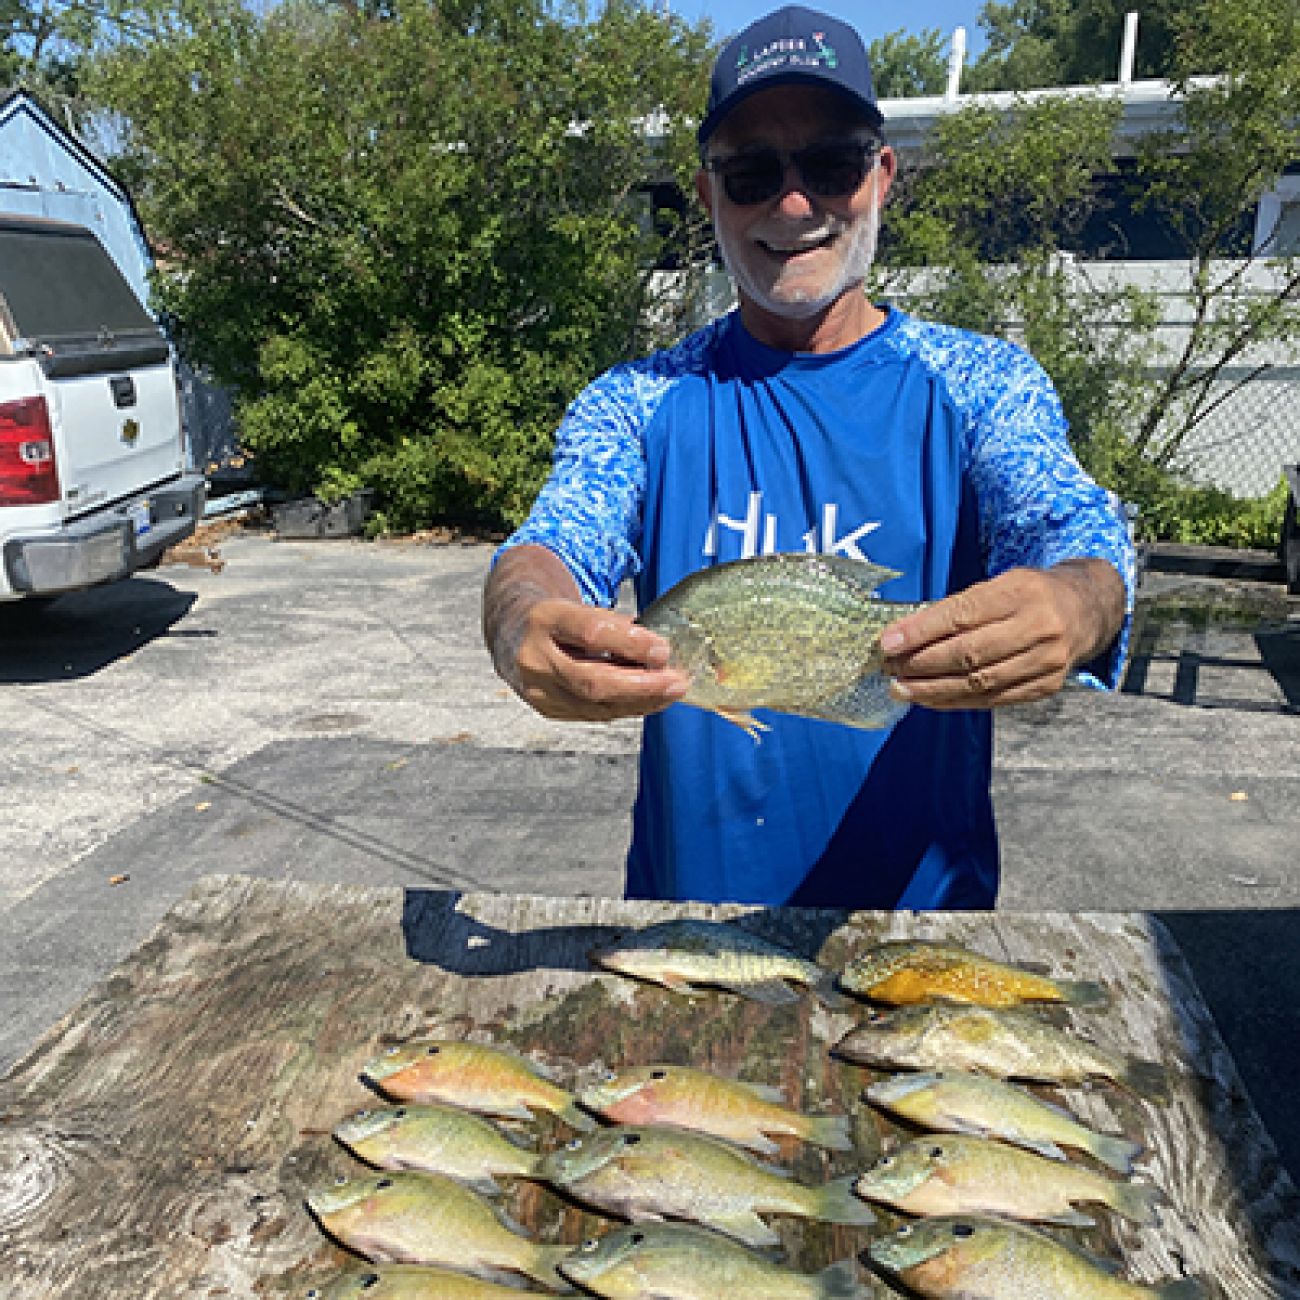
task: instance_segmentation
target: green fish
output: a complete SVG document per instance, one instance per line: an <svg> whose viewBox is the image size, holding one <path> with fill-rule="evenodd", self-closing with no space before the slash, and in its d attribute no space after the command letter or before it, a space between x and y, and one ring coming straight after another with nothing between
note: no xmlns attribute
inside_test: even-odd
<svg viewBox="0 0 1300 1300"><path fill-rule="evenodd" d="M627 1124L668 1124L709 1133L768 1156L779 1154L780 1148L767 1134L787 1135L831 1150L848 1151L853 1149L847 1116L813 1116L787 1106L778 1090L682 1066L650 1064L608 1072L599 1082L579 1092L578 1100L584 1107L613 1122Z"/></svg>
<svg viewBox="0 0 1300 1300"><path fill-rule="evenodd" d="M653 602L637 621L662 635L671 645L671 662L693 678L682 702L716 713L757 738L766 727L749 712L756 707L871 730L894 723L908 707L889 695L889 679L882 674L881 632L888 624L920 607L917 603L888 603L875 596L876 587L901 575L894 570L842 556L782 553L714 565L689 575Z"/></svg>
<svg viewBox="0 0 1300 1300"><path fill-rule="evenodd" d="M445 1174L489 1196L502 1191L494 1176L532 1177L540 1156L517 1145L489 1121L467 1111L448 1106L411 1104L404 1106L362 1110L341 1122L334 1130L334 1137L363 1161L379 1168L414 1170Z"/></svg>
<svg viewBox="0 0 1300 1300"><path fill-rule="evenodd" d="M445 1269L406 1265L393 1265L343 1273L324 1283L312 1286L303 1295L303 1300L505 1300L527 1294L542 1295L547 1293L501 1285Z"/></svg>
<svg viewBox="0 0 1300 1300"><path fill-rule="evenodd" d="M737 1147L721 1139L667 1126L620 1126L575 1139L543 1160L539 1172L556 1188L596 1208L632 1220L666 1218L685 1219L712 1227L752 1246L777 1246L781 1238L759 1217L760 1212L783 1214L849 1226L870 1226L876 1219L870 1208L853 1194L851 1176L815 1188L798 1183L783 1171L762 1166Z"/></svg>
<svg viewBox="0 0 1300 1300"><path fill-rule="evenodd" d="M965 1069L1001 1078L1046 1083L1078 1084L1100 1076L1147 1097L1167 1096L1168 1082L1163 1068L1155 1063L1131 1059L1102 1048L1076 1033L1059 1029L1025 1009L995 1009L946 1003L912 1005L887 1011L871 1011L864 1022L844 1036L832 1049L834 1054L855 1063L878 1067L922 1070Z"/></svg>
<svg viewBox="0 0 1300 1300"><path fill-rule="evenodd" d="M307 1205L324 1230L345 1246L375 1263L405 1263L451 1267L491 1281L509 1282L513 1275L522 1275L553 1289L564 1290L567 1286L555 1267L571 1248L538 1244L520 1233L473 1191L442 1175L399 1171L355 1179L343 1178L308 1195Z"/></svg>
<svg viewBox="0 0 1300 1300"><path fill-rule="evenodd" d="M665 921L629 933L590 954L591 961L604 969L663 986L680 993L693 993L708 988L719 988L773 1005L798 1002L796 987L812 990L827 1006L840 1007L847 1001L834 989L834 973L739 927L723 922L687 918Z"/></svg>
<svg viewBox="0 0 1300 1300"><path fill-rule="evenodd" d="M960 1213L993 1214L1018 1219L1082 1227L1095 1226L1095 1219L1075 1208L1078 1203L1100 1203L1133 1222L1151 1226L1158 1221L1157 1206L1167 1201L1156 1187L1118 1180L1076 1165L1054 1161L1025 1150L980 1137L961 1135L928 1135L908 1141L897 1150L883 1155L853 1186L858 1195L908 1213L927 1216Z"/></svg>
<svg viewBox="0 0 1300 1300"><path fill-rule="evenodd" d="M934 1300L1203 1300L1206 1293L1200 1282L1188 1278L1151 1288L1127 1281L1043 1232L1000 1219L961 1215L929 1218L904 1226L891 1235L873 1240L868 1248L872 1260L918 1295Z"/></svg>
<svg viewBox="0 0 1300 1300"><path fill-rule="evenodd" d="M779 1265L711 1230L688 1224L646 1223L621 1228L587 1241L560 1264L560 1273L584 1289L612 1300L716 1300L734 1287L749 1300L868 1300L874 1292L858 1285L852 1261L841 1261L814 1275L802 1274Z"/></svg>
<svg viewBox="0 0 1300 1300"><path fill-rule="evenodd" d="M1141 1144L1092 1131L1064 1109L1048 1103L1016 1085L982 1075L959 1071L893 1075L868 1086L863 1096L874 1105L930 1130L994 1137L1056 1160L1067 1159L1062 1147L1081 1150L1123 1175L1132 1173L1134 1160L1143 1150Z"/></svg>

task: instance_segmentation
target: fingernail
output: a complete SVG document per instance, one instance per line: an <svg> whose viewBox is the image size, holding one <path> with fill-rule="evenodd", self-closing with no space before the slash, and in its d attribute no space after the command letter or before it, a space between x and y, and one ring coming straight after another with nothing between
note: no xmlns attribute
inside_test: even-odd
<svg viewBox="0 0 1300 1300"><path fill-rule="evenodd" d="M881 648L887 654L892 654L902 649L905 644L905 638L902 633L895 630L890 630L883 633L881 637Z"/></svg>
<svg viewBox="0 0 1300 1300"><path fill-rule="evenodd" d="M909 687L902 681L896 679L891 682L890 689L890 693L893 698L902 701L910 701L912 698L912 693Z"/></svg>

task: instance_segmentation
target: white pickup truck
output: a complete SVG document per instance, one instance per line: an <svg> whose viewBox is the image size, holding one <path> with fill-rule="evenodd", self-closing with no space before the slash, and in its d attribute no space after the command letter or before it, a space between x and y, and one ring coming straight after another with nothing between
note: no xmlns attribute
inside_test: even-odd
<svg viewBox="0 0 1300 1300"><path fill-rule="evenodd" d="M84 227L38 218L0 215L0 601L53 595L121 578L157 562L164 550L194 532L203 509L205 485L202 475L187 471L176 378L167 341L95 235Z"/></svg>

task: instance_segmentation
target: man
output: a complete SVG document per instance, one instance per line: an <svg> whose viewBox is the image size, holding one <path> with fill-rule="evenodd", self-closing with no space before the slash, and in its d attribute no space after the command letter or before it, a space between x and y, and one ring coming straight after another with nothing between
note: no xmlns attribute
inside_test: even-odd
<svg viewBox="0 0 1300 1300"><path fill-rule="evenodd" d="M696 184L736 288L740 307L669 350L607 372L576 398L558 432L554 469L528 520L503 547L484 590L484 632L499 674L545 717L596 720L646 714L627 880L628 896L883 908L986 908L996 900L998 853L990 794L993 707L1050 696L1071 676L1114 686L1122 660L1134 577L1130 541L1106 494L1083 473L1069 450L1059 402L1044 371L1013 344L915 320L864 296L882 206L895 171L861 38L833 17L790 6L757 21L724 48L714 69ZM917 706L881 733L770 713L761 744L710 712L671 706L688 687L662 639L612 609L621 579L633 576L641 608L692 570L755 553L810 550L856 556L901 572L880 591L886 599L935 602L886 628L883 641L894 695Z"/></svg>

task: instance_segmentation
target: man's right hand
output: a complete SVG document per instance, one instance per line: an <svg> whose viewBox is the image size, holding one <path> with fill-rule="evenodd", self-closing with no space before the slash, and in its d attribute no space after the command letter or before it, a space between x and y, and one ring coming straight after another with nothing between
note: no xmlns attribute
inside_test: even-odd
<svg viewBox="0 0 1300 1300"><path fill-rule="evenodd" d="M670 649L666 640L622 613L584 605L572 576L558 558L542 547L524 546L503 555L489 575L483 595L483 630L497 672L525 702L548 719L604 721L656 712L681 699L691 683L686 673L668 666Z"/></svg>

